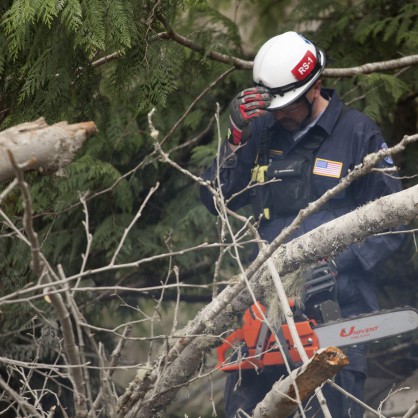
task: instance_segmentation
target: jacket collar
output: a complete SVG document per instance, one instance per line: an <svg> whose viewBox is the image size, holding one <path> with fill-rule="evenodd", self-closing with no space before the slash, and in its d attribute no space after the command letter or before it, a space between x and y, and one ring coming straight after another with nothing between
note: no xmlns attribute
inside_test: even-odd
<svg viewBox="0 0 418 418"><path fill-rule="evenodd" d="M329 104L326 108L318 121L316 125L324 130L328 136L331 134L342 110L343 104L339 96L335 90L329 89L321 89L321 95L331 102Z"/></svg>

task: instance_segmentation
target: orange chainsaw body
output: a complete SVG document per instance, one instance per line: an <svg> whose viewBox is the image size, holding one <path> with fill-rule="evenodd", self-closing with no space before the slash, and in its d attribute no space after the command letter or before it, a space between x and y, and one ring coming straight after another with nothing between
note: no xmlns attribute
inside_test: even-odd
<svg viewBox="0 0 418 418"><path fill-rule="evenodd" d="M260 312L265 313L266 308L259 304L254 304L245 312L243 320L243 326L231 333L217 349L218 361L217 368L225 372L233 371L243 369L260 369L266 366L279 365L285 364L274 334L267 327ZM316 324L316 320L304 320L296 323L297 331L306 352L309 358L313 356L319 348L319 342L313 328ZM287 350L288 355L295 364L302 361L295 347L287 324L281 324L282 339L285 343L284 350Z"/></svg>

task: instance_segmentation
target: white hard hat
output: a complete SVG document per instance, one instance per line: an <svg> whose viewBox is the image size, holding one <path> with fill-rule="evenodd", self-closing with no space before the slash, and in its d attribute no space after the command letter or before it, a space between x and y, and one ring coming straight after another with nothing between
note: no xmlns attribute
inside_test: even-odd
<svg viewBox="0 0 418 418"><path fill-rule="evenodd" d="M316 81L324 70L326 58L324 52L318 48L311 42L298 33L290 31L274 37L267 41L259 50L254 60L253 67L253 79L255 84L266 87L271 90L273 98L268 109L280 109L292 103L304 95Z"/></svg>

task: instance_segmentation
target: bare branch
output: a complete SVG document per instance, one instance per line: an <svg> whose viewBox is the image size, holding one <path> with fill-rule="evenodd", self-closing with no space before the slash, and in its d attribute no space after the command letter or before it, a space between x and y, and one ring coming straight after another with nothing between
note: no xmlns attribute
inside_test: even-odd
<svg viewBox="0 0 418 418"><path fill-rule="evenodd" d="M340 77L352 77L357 75L396 70L407 67L414 66L418 64L418 55L413 55L392 60L370 63L365 64L360 66L348 68L329 68L325 69L323 73L325 77L335 78Z"/></svg>
<svg viewBox="0 0 418 418"><path fill-rule="evenodd" d="M178 33L170 26L166 20L159 16L167 31L159 33L157 37L161 39L172 40L183 46L201 54L212 60L233 66L233 69L248 70L252 70L253 65L253 61L238 58L231 55L223 54L216 51L207 49L202 45L193 41L189 38ZM343 78L352 77L357 75L396 70L418 65L418 55L411 55L395 59L371 63L367 63L359 66L347 68L326 68L323 73L323 77L334 78ZM125 53L122 49L97 60L92 63L92 67L100 66L119 58Z"/></svg>
<svg viewBox="0 0 418 418"><path fill-rule="evenodd" d="M124 231L123 235L115 252L110 262L110 265L114 265L119 254L130 231L136 222L141 216L144 209L147 203L151 197L159 187L159 183L157 183L156 186L151 188L133 219L130 224Z"/></svg>
<svg viewBox="0 0 418 418"><path fill-rule="evenodd" d="M25 399L22 397L12 388L5 382L1 376L0 377L0 387L2 387L11 397L19 406L22 409L32 416L38 418L42 418L42 414L32 405Z"/></svg>
<svg viewBox="0 0 418 418"><path fill-rule="evenodd" d="M348 392L336 384L333 380L329 379L328 378L327 383L335 389L339 391L349 398L353 400L355 402L361 404L363 408L379 418L387 418L379 412L370 407L366 404L358 399Z"/></svg>
<svg viewBox="0 0 418 418"><path fill-rule="evenodd" d="M75 393L76 402L75 402L77 413L81 417L85 415L85 391L86 389L83 383L82 371L79 353L71 320L70 315L60 294L51 293L49 297L56 310L60 323L63 334L66 358L68 363L76 367L70 369L70 373ZM32 224L32 218L31 201L28 186L24 180L22 172L16 162L11 152L9 151L9 158L17 179L22 194L24 205L24 228L30 242L32 254L32 262L31 266L33 271L40 279L41 283L52 283L48 271L41 255L38 238Z"/></svg>
<svg viewBox="0 0 418 418"><path fill-rule="evenodd" d="M318 351L312 359L300 368L292 371L291 375L280 381L274 384L272 390L268 393L263 401L256 406L253 414L254 418L286 418L296 411L298 404L295 399L295 390L297 389L303 401L313 394L314 390L339 371L348 364L348 360L340 349L333 347L329 347Z"/></svg>

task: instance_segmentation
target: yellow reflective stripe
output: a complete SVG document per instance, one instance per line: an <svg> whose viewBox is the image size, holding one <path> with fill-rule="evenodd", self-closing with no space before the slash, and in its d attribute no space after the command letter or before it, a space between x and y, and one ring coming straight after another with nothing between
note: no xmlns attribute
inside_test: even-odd
<svg viewBox="0 0 418 418"><path fill-rule="evenodd" d="M269 208L264 208L263 210L265 220L266 219L270 219L270 210Z"/></svg>
<svg viewBox="0 0 418 418"><path fill-rule="evenodd" d="M265 174L267 170L268 166L265 165L263 166L256 165L252 170L252 174L251 178L253 182L262 183L266 182L265 181Z"/></svg>

